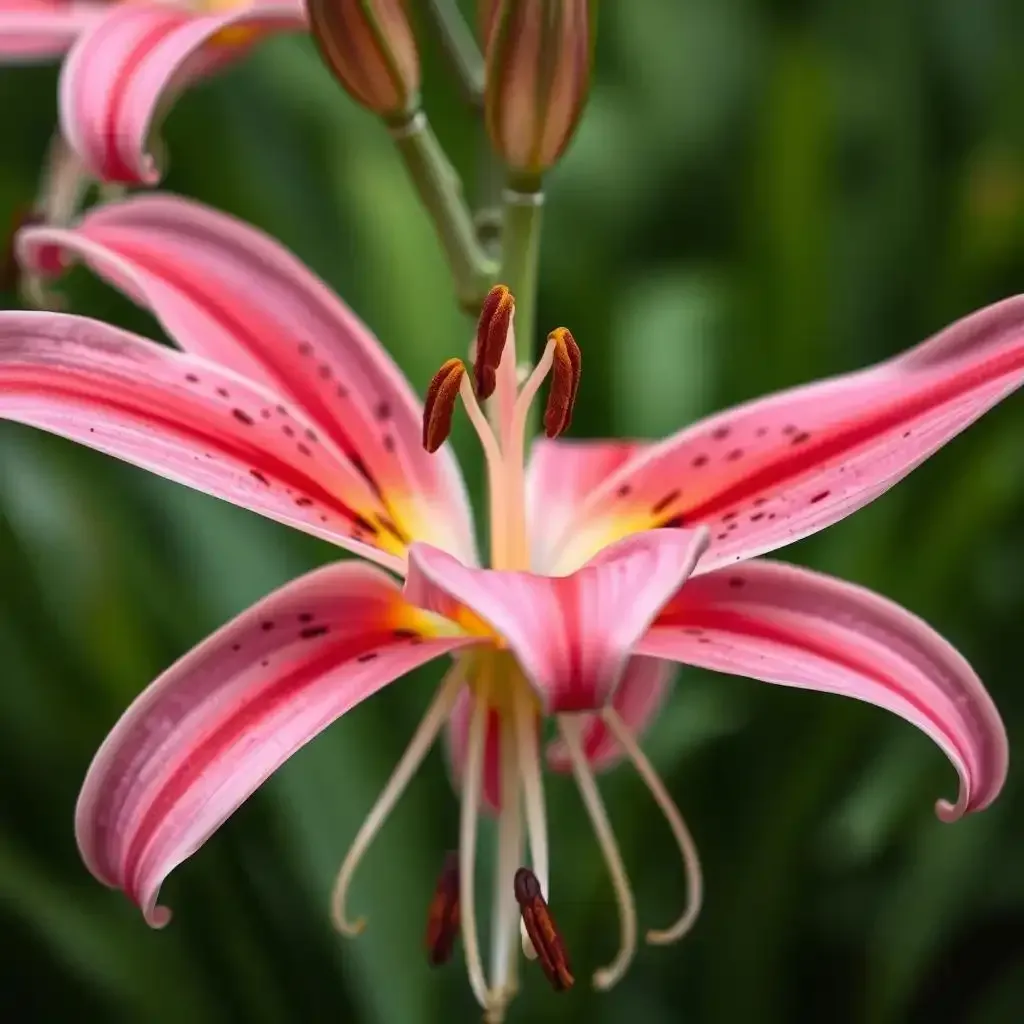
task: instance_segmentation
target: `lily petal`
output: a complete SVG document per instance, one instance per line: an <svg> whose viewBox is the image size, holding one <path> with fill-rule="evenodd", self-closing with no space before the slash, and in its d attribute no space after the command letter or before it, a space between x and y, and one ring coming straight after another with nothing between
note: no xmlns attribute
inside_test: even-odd
<svg viewBox="0 0 1024 1024"><path fill-rule="evenodd" d="M661 526L709 526L712 541L698 568L701 573L770 551L821 530L873 500L1024 382L1024 297L1016 297L969 315L911 351L873 368L785 391L709 418L647 450L618 470L584 502L562 534L558 571L569 571L610 541L634 531Z"/></svg>
<svg viewBox="0 0 1024 1024"><path fill-rule="evenodd" d="M62 131L92 175L109 182L154 184L161 175L145 148L159 106L174 90L245 52L258 37L274 32L303 29L305 22L302 0L256 0L214 15L197 14L184 7L154 3L117 3L74 43L64 64L59 85L59 100Z"/></svg>
<svg viewBox="0 0 1024 1024"><path fill-rule="evenodd" d="M442 551L423 544L411 545L405 594L410 603L458 621L484 623L499 644L507 645L536 691L547 714L601 709L611 698L619 684L634 644L645 632L662 607L688 577L706 545L705 531L659 530L630 537L604 551L576 573L565 577L545 577L526 572L484 570L467 567Z"/></svg>
<svg viewBox="0 0 1024 1024"><path fill-rule="evenodd" d="M670 662L654 658L634 657L629 660L621 682L611 699L611 706L635 736L641 736L658 715L671 691L678 667ZM607 770L617 764L626 755L599 714L587 715L582 732L583 751L592 767L598 770ZM548 745L546 755L549 767L555 771L567 773L573 771L567 748L563 739L557 738Z"/></svg>
<svg viewBox="0 0 1024 1024"><path fill-rule="evenodd" d="M860 587L794 566L759 559L732 570L723 570L690 580L673 601L667 605L637 649L644 654L782 685L841 694L890 710L925 732L946 754L960 775L960 791L955 806L940 800L936 811L943 820L953 820L965 813L982 809L995 799L1005 780L1008 756L1006 732L992 700L965 659L927 624L896 604Z"/></svg>
<svg viewBox="0 0 1024 1024"><path fill-rule="evenodd" d="M19 256L31 267L56 250L82 257L91 268L155 314L169 335L185 350L218 362L287 396L351 462L385 506L402 533L454 552L463 560L476 561L470 505L458 466L449 448L430 456L422 447L422 405L377 339L325 284L288 251L259 230L197 203L167 195L143 195L96 208L74 229L31 228L19 235Z"/></svg>
<svg viewBox="0 0 1024 1024"><path fill-rule="evenodd" d="M572 523L582 502L613 473L651 445L647 442L619 440L582 441L540 438L533 442L526 471L526 496L528 531L531 547L531 566L540 573L556 564L559 544L567 527Z"/></svg>
<svg viewBox="0 0 1024 1024"><path fill-rule="evenodd" d="M170 871L197 850L226 819L284 761L343 714L406 672L471 640L464 636L434 636L427 615L404 604L397 585L378 569L352 562L330 565L290 583L238 616L166 671L137 698L101 746L89 770L76 808L76 833L81 853L90 871L105 884L121 889L141 907L148 923L157 928L168 922L171 912L156 904L160 885Z"/></svg>
<svg viewBox="0 0 1024 1024"><path fill-rule="evenodd" d="M333 542L402 572L405 539L398 535L374 492L336 449L318 436L301 412L264 387L196 356L183 354L99 322L80 317L40 312L5 312L0 315L0 417L45 429Z"/></svg>
<svg viewBox="0 0 1024 1024"><path fill-rule="evenodd" d="M0 0L0 61L33 61L57 58L66 52L78 35L109 9L104 3L56 3L51 0Z"/></svg>

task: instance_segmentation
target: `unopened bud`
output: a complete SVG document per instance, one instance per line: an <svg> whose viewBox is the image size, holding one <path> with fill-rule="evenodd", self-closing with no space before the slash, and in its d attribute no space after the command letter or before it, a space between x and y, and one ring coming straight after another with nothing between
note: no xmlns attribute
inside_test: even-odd
<svg viewBox="0 0 1024 1024"><path fill-rule="evenodd" d="M492 288L483 304L478 324L473 364L475 389L478 398L485 399L492 395L496 386L496 373L501 361L515 307L514 297L505 285L497 285Z"/></svg>
<svg viewBox="0 0 1024 1024"><path fill-rule="evenodd" d="M465 373L465 367L461 360L454 358L445 362L430 382L424 402L423 445L427 452L435 453L447 439L451 431L452 420L462 380Z"/></svg>
<svg viewBox="0 0 1024 1024"><path fill-rule="evenodd" d="M425 940L429 961L432 966L440 966L450 958L460 926L459 891L459 868L458 853L450 852L446 857L428 913L428 921Z"/></svg>
<svg viewBox="0 0 1024 1024"><path fill-rule="evenodd" d="M514 879L514 895L519 905L524 926L537 954L537 958L553 987L559 992L572 987L574 980L561 936L543 897L538 879L529 869L523 867L516 871Z"/></svg>
<svg viewBox="0 0 1024 1024"><path fill-rule="evenodd" d="M537 176L552 166L567 148L580 118L589 91L595 11L594 0L494 0L480 4L480 22L486 48L486 124L492 143L509 167L522 174Z"/></svg>
<svg viewBox="0 0 1024 1024"><path fill-rule="evenodd" d="M549 335L549 344L553 345L552 356L551 380L544 417L545 434L549 438L556 438L570 428L581 375L581 350L569 330L565 328L558 328Z"/></svg>
<svg viewBox="0 0 1024 1024"><path fill-rule="evenodd" d="M312 33L325 63L348 93L358 102L375 113L389 119L398 119L410 114L417 108L420 83L419 58L414 36L407 15L405 0L306 0Z"/></svg>

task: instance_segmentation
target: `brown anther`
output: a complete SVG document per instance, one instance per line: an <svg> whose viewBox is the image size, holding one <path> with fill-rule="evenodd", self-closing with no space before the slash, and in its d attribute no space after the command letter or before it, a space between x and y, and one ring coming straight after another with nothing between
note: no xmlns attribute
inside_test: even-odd
<svg viewBox="0 0 1024 1024"><path fill-rule="evenodd" d="M483 304L478 324L473 368L475 391L479 398L486 399L494 392L496 385L496 373L502 357L515 306L514 296L505 285L494 285Z"/></svg>
<svg viewBox="0 0 1024 1024"><path fill-rule="evenodd" d="M424 405L423 436L423 446L430 453L436 452L450 435L453 414L465 368L461 360L453 358L444 363L429 384Z"/></svg>
<svg viewBox="0 0 1024 1024"><path fill-rule="evenodd" d="M429 961L432 966L439 966L445 963L451 956L460 925L459 892L459 862L457 852L448 852L429 908L425 942Z"/></svg>
<svg viewBox="0 0 1024 1024"><path fill-rule="evenodd" d="M555 991L563 991L573 987L574 980L561 936L541 892L539 881L531 870L522 866L516 872L514 878L514 893L520 908L524 926L536 952L539 961Z"/></svg>
<svg viewBox="0 0 1024 1024"><path fill-rule="evenodd" d="M568 328L558 328L549 335L548 341L554 345L551 380L544 417L545 434L549 438L556 438L570 427L581 375L581 351Z"/></svg>

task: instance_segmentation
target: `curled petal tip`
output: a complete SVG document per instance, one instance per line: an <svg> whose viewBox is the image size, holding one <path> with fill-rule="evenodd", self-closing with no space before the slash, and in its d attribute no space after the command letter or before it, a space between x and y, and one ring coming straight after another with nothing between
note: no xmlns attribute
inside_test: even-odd
<svg viewBox="0 0 1024 1024"><path fill-rule="evenodd" d="M172 918L172 912L168 907L160 905L156 905L149 909L144 911L144 916L147 924L154 930L161 930L169 924Z"/></svg>
<svg viewBox="0 0 1024 1024"><path fill-rule="evenodd" d="M936 801L935 808L935 812L940 821L947 823L952 823L961 819L967 811L966 800L961 796L955 804L945 799L940 799Z"/></svg>

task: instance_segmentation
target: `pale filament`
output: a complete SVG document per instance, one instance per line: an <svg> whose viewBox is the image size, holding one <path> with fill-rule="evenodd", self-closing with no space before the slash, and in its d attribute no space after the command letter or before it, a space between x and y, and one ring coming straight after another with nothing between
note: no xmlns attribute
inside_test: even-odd
<svg viewBox="0 0 1024 1024"><path fill-rule="evenodd" d="M582 722L574 716L563 715L558 718L559 727L566 744L576 782L609 870L619 908L620 948L613 961L605 967L595 972L593 979L595 987L605 990L617 983L625 973L635 953L637 938L637 925L635 903L620 852L595 780L584 753L582 738Z"/></svg>
<svg viewBox="0 0 1024 1024"><path fill-rule="evenodd" d="M487 468L491 519L491 567L497 569L508 568L508 507L509 495L507 491L505 462L493 431L478 403L468 376L464 375L460 384L460 393L468 416L477 433L484 451Z"/></svg>
<svg viewBox="0 0 1024 1024"><path fill-rule="evenodd" d="M488 1011L492 1002L481 960L475 909L475 863L485 736L487 723L490 676L488 672L480 677L476 688L468 735L461 796L459 850L459 900L461 928L467 971L471 987L479 1005Z"/></svg>
<svg viewBox="0 0 1024 1024"><path fill-rule="evenodd" d="M503 450L507 450L514 407L516 403L518 386L515 335L515 310L513 310L502 354L496 373L496 388L495 403L497 407L498 431Z"/></svg>
<svg viewBox="0 0 1024 1024"><path fill-rule="evenodd" d="M622 748L630 758L667 820L683 859L687 881L687 905L678 920L667 929L647 931L646 938L647 943L658 945L673 943L682 938L694 924L701 909L702 895L702 874L696 846L679 810L653 766L620 716L612 708L605 708L602 712L603 719Z"/></svg>
<svg viewBox="0 0 1024 1024"><path fill-rule="evenodd" d="M446 675L405 751L371 811L362 824L339 870L332 894L331 909L332 920L337 930L350 937L360 934L366 926L365 917L350 922L346 914L345 906L348 889L361 860L433 744L441 728L448 719L464 681L464 668L458 661Z"/></svg>
<svg viewBox="0 0 1024 1024"><path fill-rule="evenodd" d="M494 880L494 898L492 924L491 965L492 1002L505 1003L513 997L516 986L517 948L514 940L518 931L519 913L511 880L521 863L522 849L522 822L520 802L520 780L514 724L507 716L503 716L500 739L501 807L498 822L498 841Z"/></svg>
<svg viewBox="0 0 1024 1024"><path fill-rule="evenodd" d="M550 901L549 886L549 860L544 793L535 713L527 692L517 689L514 702L515 735L518 752L518 761L522 782L532 871L538 880L544 899ZM525 930L525 926L521 924L521 942L524 954L530 959L535 959L537 954Z"/></svg>

